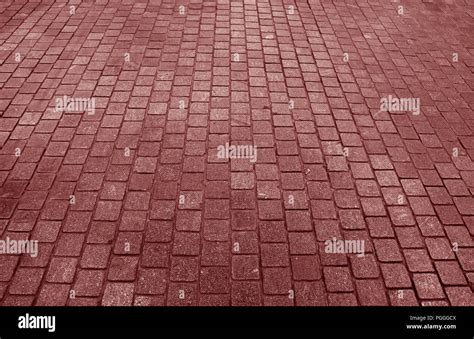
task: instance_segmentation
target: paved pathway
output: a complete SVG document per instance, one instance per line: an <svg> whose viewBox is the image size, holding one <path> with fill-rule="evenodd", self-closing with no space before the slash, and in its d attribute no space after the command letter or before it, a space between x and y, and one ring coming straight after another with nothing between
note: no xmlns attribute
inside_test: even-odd
<svg viewBox="0 0 474 339"><path fill-rule="evenodd" d="M0 247L5 253L0 255L0 305L473 305L474 267L474 4L469 0L329 0L161 1L157 0L33 1L1 1L0 7ZM14 256L8 251L25 239L29 253ZM35 240L40 251L34 256Z"/></svg>

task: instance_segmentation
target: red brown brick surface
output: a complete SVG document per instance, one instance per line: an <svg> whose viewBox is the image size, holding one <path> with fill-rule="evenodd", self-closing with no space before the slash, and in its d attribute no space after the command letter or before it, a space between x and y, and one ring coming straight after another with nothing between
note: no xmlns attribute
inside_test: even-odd
<svg viewBox="0 0 474 339"><path fill-rule="evenodd" d="M474 6L470 1L358 0L163 1L159 0L39 1L1 1L0 7L0 239L39 241L37 256L0 253L0 305L319 305L474 305ZM380 109L380 99L388 96L420 99L420 113ZM220 145L257 146L257 159L222 159L217 155ZM334 239L364 241L364 255L327 252L326 241ZM55 110L57 98L94 98L95 111Z"/></svg>

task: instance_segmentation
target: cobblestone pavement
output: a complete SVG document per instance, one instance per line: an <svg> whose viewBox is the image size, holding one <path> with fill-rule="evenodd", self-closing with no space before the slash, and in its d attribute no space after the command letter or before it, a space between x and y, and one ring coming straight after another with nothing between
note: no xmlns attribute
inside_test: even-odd
<svg viewBox="0 0 474 339"><path fill-rule="evenodd" d="M33 1L1 1L0 7L0 305L473 305L474 271L474 3L469 0L329 0L161 1L157 0Z"/></svg>

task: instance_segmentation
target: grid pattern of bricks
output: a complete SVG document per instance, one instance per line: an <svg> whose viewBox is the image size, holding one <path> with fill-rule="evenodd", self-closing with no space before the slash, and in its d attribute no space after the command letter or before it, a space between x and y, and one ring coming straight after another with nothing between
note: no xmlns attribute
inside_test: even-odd
<svg viewBox="0 0 474 339"><path fill-rule="evenodd" d="M473 305L474 271L474 19L474 6L470 1L260 0L230 1L113 0L64 2L19 0L0 2L0 238L39 240L38 256L0 254L0 305ZM380 99L388 96L421 99L421 113L380 111ZM56 100L65 96L96 99L93 114L55 110ZM327 253L325 242L330 238L364 241L366 254ZM257 146L257 159L220 159L217 148L224 144Z"/></svg>

